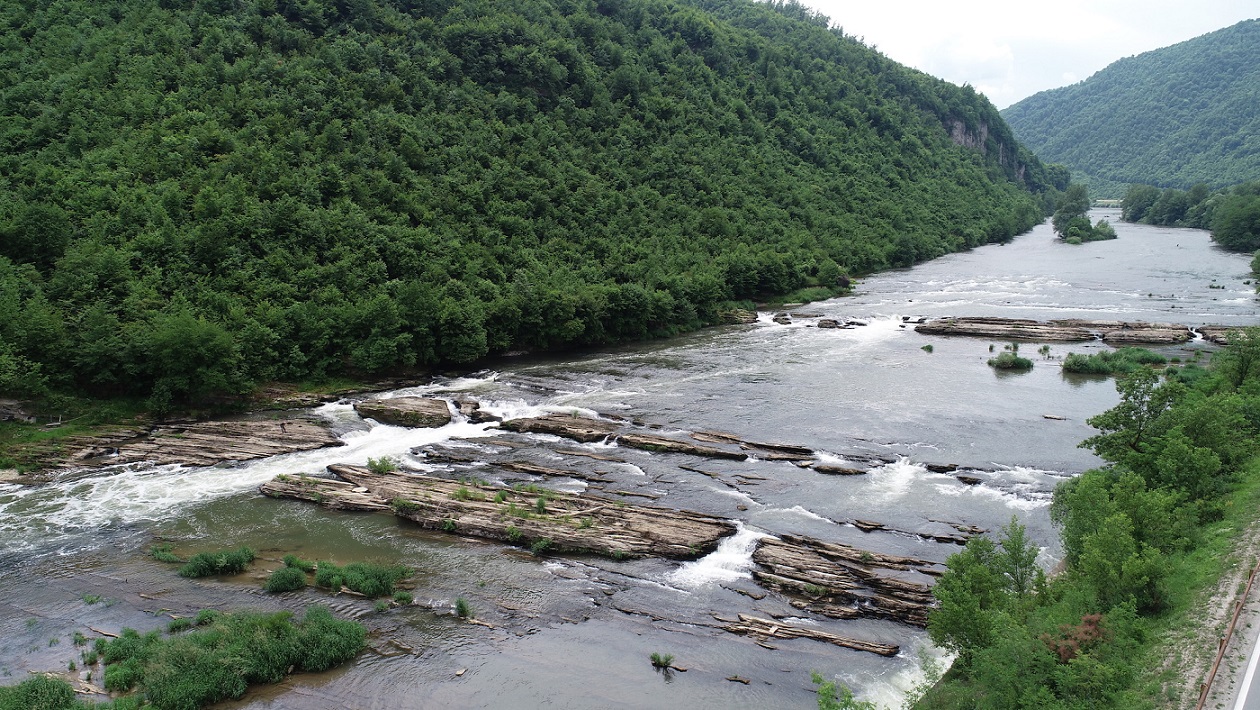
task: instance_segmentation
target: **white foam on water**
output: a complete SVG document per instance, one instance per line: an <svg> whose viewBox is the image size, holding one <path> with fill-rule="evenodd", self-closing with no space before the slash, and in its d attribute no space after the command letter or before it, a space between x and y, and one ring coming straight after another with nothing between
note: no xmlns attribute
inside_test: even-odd
<svg viewBox="0 0 1260 710"><path fill-rule="evenodd" d="M930 474L923 465L911 462L907 457L900 457L897 461L872 469L867 477L867 488L868 494L884 501L900 498L908 494L913 483L918 478L925 477Z"/></svg>
<svg viewBox="0 0 1260 710"><path fill-rule="evenodd" d="M0 489L0 553L27 550L43 545L62 545L83 536L82 544L89 545L86 536L95 530L171 518L182 514L189 505L253 490L280 474L320 474L331 463L365 464L369 458L385 457L408 458L410 448L461 438L484 436L490 424L453 423L439 428L405 428L368 422L368 428L342 434L343 446L291 453L258 460L201 467L136 464L81 471L44 485ZM321 415L339 416L340 410L321 407Z"/></svg>
<svg viewBox="0 0 1260 710"><path fill-rule="evenodd" d="M694 590L706 586L743 579L751 579L752 559L758 540L769 535L748 528L737 521L737 530L735 534L722 540L715 551L697 560L687 562L664 577L666 583L687 590Z"/></svg>
<svg viewBox="0 0 1260 710"><path fill-rule="evenodd" d="M916 643L912 658L918 658L917 662L903 664L892 674L882 674L877 677L863 689L860 699L871 702L878 708L902 708L908 695L924 684L928 679L927 675L928 665L935 666L936 671L943 672L953 663L954 656L924 640ZM897 658L910 655L904 650ZM859 683L865 679L854 679Z"/></svg>
<svg viewBox="0 0 1260 710"><path fill-rule="evenodd" d="M799 505L796 505L789 508L769 508L761 512L761 515L778 514L787 514L794 515L818 521L834 524L836 522L817 514Z"/></svg>
<svg viewBox="0 0 1260 710"><path fill-rule="evenodd" d="M708 490L718 494L734 498L750 506L756 506L760 507L763 505L741 491L709 487Z"/></svg>
<svg viewBox="0 0 1260 710"><path fill-rule="evenodd" d="M619 469L636 476L645 476L647 475L645 471L636 465L628 463L613 463L612 467Z"/></svg>
<svg viewBox="0 0 1260 710"><path fill-rule="evenodd" d="M466 392L478 389L495 383L499 376L498 372L491 371L483 374L452 378L438 378L428 384L405 388L382 393L373 396L382 399L387 399L408 396L424 396L444 392Z"/></svg>
<svg viewBox="0 0 1260 710"><path fill-rule="evenodd" d="M998 501L1012 509L1026 512L1049 506L1052 499L1051 494L1038 491L1025 491L1023 495L1013 490L1003 490L987 485L982 484L968 487L963 492L979 498L986 498ZM1037 495L1031 498L1030 495Z"/></svg>
<svg viewBox="0 0 1260 710"><path fill-rule="evenodd" d="M819 462L824 464L844 466L845 467L856 467L854 462L841 456L824 451L815 451L815 455Z"/></svg>

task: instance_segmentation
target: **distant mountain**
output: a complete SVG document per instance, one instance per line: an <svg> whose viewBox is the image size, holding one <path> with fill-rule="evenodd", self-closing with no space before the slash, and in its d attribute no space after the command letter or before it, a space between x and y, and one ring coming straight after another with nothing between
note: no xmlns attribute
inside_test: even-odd
<svg viewBox="0 0 1260 710"><path fill-rule="evenodd" d="M1123 195L1105 195L1108 186L1139 183L1184 189L1201 182L1217 188L1260 178L1260 20L1248 20L1182 43L1117 61L1079 84L1035 94L1001 112L1018 138L1044 161L1065 164L1092 187L1092 197Z"/></svg>

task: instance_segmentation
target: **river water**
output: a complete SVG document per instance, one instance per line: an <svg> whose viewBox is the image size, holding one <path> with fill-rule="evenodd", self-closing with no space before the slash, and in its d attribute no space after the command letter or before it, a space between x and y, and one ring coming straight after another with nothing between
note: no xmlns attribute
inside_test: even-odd
<svg viewBox="0 0 1260 710"><path fill-rule="evenodd" d="M702 511L740 521L740 532L696 562L534 556L515 548L427 532L385 515L332 513L298 502L264 499L255 488L279 473L318 473L327 465L390 455L417 470L511 482L490 466L432 467L411 450L433 444L489 457L512 445L495 425L461 421L436 430L409 430L361 420L348 403L328 404L310 413L331 423L346 446L240 464L200 468L130 466L81 471L41 488L0 485L0 637L0 673L16 681L28 671L63 670L76 655L72 633L129 626L145 630L202 607L281 609L321 602L370 625L372 649L346 668L323 675L299 675L223 708L391 708L814 707L810 671L844 682L861 696L891 707L920 676L921 651L932 655L923 630L888 621L839 621L801 615L774 594L763 597L750 575L752 549L758 536L796 533L877 551L942 561L960 548L919 535L953 532L948 522L995 529L1016 516L1042 548L1041 564L1053 567L1060 552L1047 510L1055 483L1099 463L1076 443L1093 433L1085 420L1118 400L1110 379L1064 375L1057 364L1065 354L1106 348L1101 343L1051 344L1048 358L1036 352L1040 343L1021 343L1021 353L1038 361L1032 372L1006 375L985 366L997 341L916 335L905 316L990 315L1044 319L1074 317L1233 325L1256 324L1258 305L1249 277L1249 258L1214 248L1206 232L1119 224L1117 211L1097 210L1117 226L1119 240L1076 246L1061 244L1045 224L1003 246L993 245L863 280L851 296L801 307L791 326L771 322L716 328L670 340L564 357L507 359L488 370L379 396L418 394L478 399L485 410L509 417L556 411L614 414L660 427L665 434L707 430L803 445L842 465L882 457L890 462L861 477L826 476L779 461L724 462L527 436L522 455L543 463L599 470L637 502ZM400 561L413 567L417 607L376 614L367 601L312 590L274 597L258 590L258 579L289 551L308 559ZM776 641L772 650L716 628L713 616L740 613L779 617L847 636L901 645L899 656L885 658L807 640ZM160 537L182 552L250 545L261 552L255 571L233 580L186 581L144 553ZM955 463L983 481L977 486L925 469L924 463ZM647 662L651 652L670 653L687 672L660 673ZM462 596L487 626L461 623L449 611ZM813 328L818 317L861 319L867 325L839 330ZM1184 360L1208 345L1194 342L1162 351ZM852 519L880 521L890 530L863 534ZM602 461L562 453L583 448L618 460ZM580 492L581 480L542 483Z"/></svg>

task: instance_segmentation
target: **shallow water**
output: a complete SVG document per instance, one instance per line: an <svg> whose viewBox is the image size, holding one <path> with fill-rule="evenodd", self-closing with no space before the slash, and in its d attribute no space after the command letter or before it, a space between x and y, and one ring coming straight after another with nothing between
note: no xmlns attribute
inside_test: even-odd
<svg viewBox="0 0 1260 710"><path fill-rule="evenodd" d="M888 659L805 640L775 642L773 651L715 628L714 614L793 615L799 613L773 593L758 601L735 590L760 593L750 574L752 544L758 536L797 533L878 551L941 560L958 549L914 534L951 532L950 522L995 529L1016 515L1043 549L1042 564L1053 565L1060 553L1046 510L1055 483L1098 463L1078 442L1093 433L1085 420L1117 401L1111 380L1063 375L1056 364L1066 353L1098 350L1103 344L1051 344L1051 360L1035 354L1039 343L1021 343L1021 353L1039 361L1029 374L1003 374L988 368L989 340L920 336L903 324L902 316L987 315L1040 318L1083 317L1243 325L1257 322L1247 257L1217 250L1204 232L1120 224L1117 241L1071 246L1056 242L1045 224L1005 246L991 246L865 279L850 297L804 306L799 311L869 322L849 331L812 328L816 318L717 328L671 340L571 356L506 360L490 370L393 393L477 398L488 411L510 417L562 410L611 413L663 427L662 433L719 429L752 440L805 444L840 466L875 454L891 461L860 477L827 476L777 460L713 461L535 436L521 455L549 465L600 471L623 491L659 497L652 504L697 510L741 521L740 532L698 562L616 561L577 557L536 558L517 549L427 532L384 515L330 513L305 504L261 498L255 487L279 473L318 473L329 463L357 463L388 454L421 472L435 469L411 449L440 442L486 458L505 450L498 426L460 421L436 430L411 430L360 420L348 403L325 405L311 413L332 422L346 446L210 468L128 466L81 472L40 488L0 485L0 632L15 641L0 652L0 674L62 668L77 654L69 638L87 626L152 628L201 606L289 608L320 602L370 623L373 648L347 669L318 676L298 676L224 708L813 707L811 669L838 678L863 696L892 707L915 680L925 633L894 622L794 618L840 634L902 645L901 655ZM375 614L367 601L309 591L272 597L257 590L258 579L290 551L308 559L400 561L415 568L416 607ZM235 580L189 581L142 554L156 537L170 540L180 553L248 544L263 557L251 572ZM923 463L958 463L983 481L974 487L924 468ZM489 627L459 623L450 613L456 597L465 597ZM670 653L688 672L663 674L647 663L650 652ZM473 463L445 473L507 481L502 471ZM890 530L863 534L849 520L882 521ZM583 449L619 458L607 463L563 453ZM1163 349L1185 359L1203 344ZM546 483L578 492L585 482Z"/></svg>

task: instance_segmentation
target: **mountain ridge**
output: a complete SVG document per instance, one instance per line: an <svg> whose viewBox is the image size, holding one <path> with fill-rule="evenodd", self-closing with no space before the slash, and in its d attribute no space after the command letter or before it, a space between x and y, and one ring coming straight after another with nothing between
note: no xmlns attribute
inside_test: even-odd
<svg viewBox="0 0 1260 710"><path fill-rule="evenodd" d="M1186 189L1199 182L1215 188L1260 179L1260 19L1252 19L1164 48L1121 59L1075 85L1041 92L1001 111L1020 140L1044 160L1067 165L1086 182L1108 186L1102 193L1094 190L1094 197L1121 197L1124 184L1137 183Z"/></svg>

